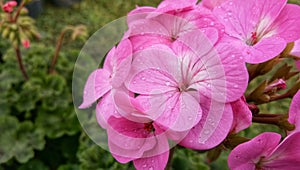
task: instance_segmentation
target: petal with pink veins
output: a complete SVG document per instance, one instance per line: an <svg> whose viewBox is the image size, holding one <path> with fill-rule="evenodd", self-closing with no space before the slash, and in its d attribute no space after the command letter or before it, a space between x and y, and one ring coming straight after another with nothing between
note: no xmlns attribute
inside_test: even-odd
<svg viewBox="0 0 300 170"><path fill-rule="evenodd" d="M276 30L276 34L278 34L278 36L282 38L287 42L292 42L298 40L300 37L299 26L300 28L300 9L299 5L289 4L287 4L282 10L277 18L272 25L272 29Z"/></svg>
<svg viewBox="0 0 300 170"><path fill-rule="evenodd" d="M251 140L247 142L241 144L234 148L229 155L228 160L228 165L230 169L234 170L238 170L242 168L251 169L255 169L255 165L263 158L266 157L276 148L280 141L281 137L281 135L276 133L270 132L264 132Z"/></svg>
<svg viewBox="0 0 300 170"><path fill-rule="evenodd" d="M83 102L79 107L80 109L89 107L97 100L110 90L111 90L110 80L110 76L111 76L110 72L104 69L97 69L90 74L84 88Z"/></svg>
<svg viewBox="0 0 300 170"><path fill-rule="evenodd" d="M270 156L265 158L265 161L262 162L262 167L268 169L282 169L297 170L299 169L300 161L300 132L296 132L296 133L291 134L282 141L274 150L274 152L272 152Z"/></svg>

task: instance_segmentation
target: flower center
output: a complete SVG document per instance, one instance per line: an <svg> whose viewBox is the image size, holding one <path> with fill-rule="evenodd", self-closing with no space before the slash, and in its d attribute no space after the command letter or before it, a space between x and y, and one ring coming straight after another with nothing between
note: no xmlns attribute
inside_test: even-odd
<svg viewBox="0 0 300 170"><path fill-rule="evenodd" d="M251 32L251 35L250 40L249 38L246 42L247 45L252 46L256 44L259 40L259 38L257 34L257 32Z"/></svg>
<svg viewBox="0 0 300 170"><path fill-rule="evenodd" d="M144 128L146 131L151 132L155 131L154 127L152 123L153 122L148 122L150 123L144 123Z"/></svg>

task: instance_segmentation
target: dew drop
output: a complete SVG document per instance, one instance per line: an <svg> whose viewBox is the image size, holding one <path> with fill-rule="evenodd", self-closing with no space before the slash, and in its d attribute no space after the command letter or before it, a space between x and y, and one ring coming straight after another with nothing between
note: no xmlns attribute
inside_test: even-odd
<svg viewBox="0 0 300 170"><path fill-rule="evenodd" d="M193 140L189 140L189 143L193 143Z"/></svg>
<svg viewBox="0 0 300 170"><path fill-rule="evenodd" d="M154 163L154 160L151 160L152 163Z"/></svg>
<svg viewBox="0 0 300 170"><path fill-rule="evenodd" d="M146 33L143 32L141 33L140 34L140 35L144 35Z"/></svg>
<svg viewBox="0 0 300 170"><path fill-rule="evenodd" d="M215 23L214 22L210 22L210 24L212 27Z"/></svg>
<svg viewBox="0 0 300 170"><path fill-rule="evenodd" d="M144 80L147 78L143 77L140 79Z"/></svg>
<svg viewBox="0 0 300 170"><path fill-rule="evenodd" d="M205 130L204 133L206 135L207 135L211 132L209 130Z"/></svg>
<svg viewBox="0 0 300 170"><path fill-rule="evenodd" d="M168 81L165 83L166 86L170 86L171 83Z"/></svg>
<svg viewBox="0 0 300 170"><path fill-rule="evenodd" d="M231 1L230 0L229 5L233 5L233 2Z"/></svg>
<svg viewBox="0 0 300 170"><path fill-rule="evenodd" d="M149 170L153 170L153 167L149 167Z"/></svg>
<svg viewBox="0 0 300 170"><path fill-rule="evenodd" d="M141 167L146 168L148 166L145 164Z"/></svg>
<svg viewBox="0 0 300 170"><path fill-rule="evenodd" d="M188 120L192 121L190 120L194 119L190 116L188 118Z"/></svg>
<svg viewBox="0 0 300 170"><path fill-rule="evenodd" d="M133 84L136 84L138 82L134 81L133 80Z"/></svg>
<svg viewBox="0 0 300 170"><path fill-rule="evenodd" d="M235 85L232 87L237 88L238 88L238 85Z"/></svg>
<svg viewBox="0 0 300 170"><path fill-rule="evenodd" d="M87 93L87 91L84 91L84 95L88 94Z"/></svg>
<svg viewBox="0 0 300 170"><path fill-rule="evenodd" d="M230 56L233 58L237 57L233 54L233 55Z"/></svg>

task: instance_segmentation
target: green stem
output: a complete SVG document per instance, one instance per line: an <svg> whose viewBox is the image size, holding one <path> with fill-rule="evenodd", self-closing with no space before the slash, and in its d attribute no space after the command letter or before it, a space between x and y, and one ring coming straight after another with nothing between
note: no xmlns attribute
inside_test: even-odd
<svg viewBox="0 0 300 170"><path fill-rule="evenodd" d="M19 66L20 69L23 75L23 77L24 77L26 81L30 79L29 78L27 74L26 70L23 64L21 54L19 47L18 47L14 49L16 50L15 51L17 58Z"/></svg>

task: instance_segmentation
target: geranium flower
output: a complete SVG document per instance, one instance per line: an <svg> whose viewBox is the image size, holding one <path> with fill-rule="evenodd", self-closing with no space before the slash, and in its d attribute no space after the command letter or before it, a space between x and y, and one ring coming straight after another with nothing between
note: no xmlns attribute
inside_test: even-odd
<svg viewBox="0 0 300 170"><path fill-rule="evenodd" d="M224 26L213 16L212 12L204 8L197 6L195 0L179 0L173 1L169 0L164 0L157 8L147 7L139 7L129 13L127 18L129 29L127 34L133 45L135 51L142 50L153 45L158 44L164 44L170 46L177 39L181 36L188 32L201 29L206 36L214 36L210 38L212 43L214 43L222 37L224 30Z"/></svg>
<svg viewBox="0 0 300 170"><path fill-rule="evenodd" d="M111 90L111 89L118 88L122 86L130 69L132 58L132 49L131 42L127 39L123 39L117 47L113 47L107 55L104 63L103 68L96 70L90 74L88 78L84 88L83 103L78 108L87 108L93 103Z"/></svg>
<svg viewBox="0 0 300 170"><path fill-rule="evenodd" d="M288 120L290 123L295 125L295 129L292 131L288 133L290 133L300 131L300 89L295 95L292 100L292 101L290 105L289 113L289 117Z"/></svg>
<svg viewBox="0 0 300 170"><path fill-rule="evenodd" d="M300 132L293 133L287 137L280 143L281 135L276 133L270 132L266 132L261 134L249 141L239 145L232 150L228 158L228 165L230 169L235 170L244 170L267 169L284 169L295 170L299 169L300 161Z"/></svg>
<svg viewBox="0 0 300 170"><path fill-rule="evenodd" d="M226 33L232 37L233 37L232 44L238 46L244 53L245 61L252 64L264 62L276 56L282 52L288 42L292 42L300 38L300 33L299 29L300 25L300 8L298 5L286 4L287 0L270 0L266 1L248 0L230 0L221 4L219 7L215 8L213 12L218 19L224 24Z"/></svg>
<svg viewBox="0 0 300 170"><path fill-rule="evenodd" d="M195 31L187 33L180 37L172 44L172 48L163 45L159 45L147 48L138 52L134 58L129 78L127 83L125 83L129 90L134 93L151 96L157 103L162 104L150 112L155 113L151 119L165 128L178 132L188 131L196 125L200 127L199 121L201 120L201 130L196 132L198 137L196 140L203 145L206 144L212 147L207 141L214 133L217 128L224 128L221 137L217 139L223 139L213 141L214 144L219 143L225 138L232 124L232 111L225 106L225 102L232 102L240 98L246 89L248 78L248 74L239 52L228 46L227 42L221 43L221 42L216 45L211 44L209 39L199 31ZM209 104L215 108L206 109L207 113L203 113L203 109L200 104L202 98L208 98ZM224 115L223 112L227 112L228 122L222 121ZM204 120L200 117L205 115Z"/></svg>
<svg viewBox="0 0 300 170"><path fill-rule="evenodd" d="M122 163L127 163L133 161L134 165L136 169L153 169L162 170L165 168L168 161L169 153L169 146L168 139L164 130L144 112L149 109L147 102L144 102L144 96L139 96L135 98L129 97L125 92L119 91L114 95L114 99L118 112L124 117L120 117L110 116L107 120L107 125L108 144L110 151L116 160Z"/></svg>

